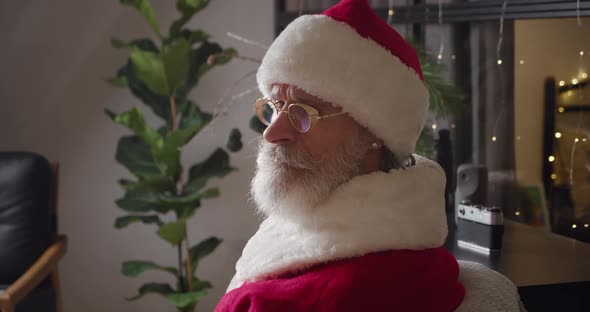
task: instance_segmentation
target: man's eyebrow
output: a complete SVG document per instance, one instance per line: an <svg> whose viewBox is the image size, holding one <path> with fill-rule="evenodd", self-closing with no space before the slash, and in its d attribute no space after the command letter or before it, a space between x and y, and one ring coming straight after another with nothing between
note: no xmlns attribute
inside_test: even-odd
<svg viewBox="0 0 590 312"><path fill-rule="evenodd" d="M301 102L305 104L313 106L318 109L325 109L330 107L330 105L318 99L308 95L299 93L297 92L291 92L291 97L293 101L297 102Z"/></svg>

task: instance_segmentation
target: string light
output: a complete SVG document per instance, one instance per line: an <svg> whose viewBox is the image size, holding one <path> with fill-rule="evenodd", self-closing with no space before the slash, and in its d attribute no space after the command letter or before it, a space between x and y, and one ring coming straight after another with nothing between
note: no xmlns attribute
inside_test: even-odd
<svg viewBox="0 0 590 312"><path fill-rule="evenodd" d="M565 84L565 80L564 82L563 80L559 82L559 86L564 86Z"/></svg>
<svg viewBox="0 0 590 312"><path fill-rule="evenodd" d="M496 142L497 139L496 136L493 136L492 139L493 142Z"/></svg>
<svg viewBox="0 0 590 312"><path fill-rule="evenodd" d="M571 228L572 226L572 229L576 229L577 227L577 225L576 224L572 224Z"/></svg>
<svg viewBox="0 0 590 312"><path fill-rule="evenodd" d="M586 79L588 77L587 73L581 73L581 77L584 79Z"/></svg>
<svg viewBox="0 0 590 312"><path fill-rule="evenodd" d="M590 226L589 224L584 224L584 227L587 228Z"/></svg>
<svg viewBox="0 0 590 312"><path fill-rule="evenodd" d="M437 125L436 124L432 124L432 129L437 129Z"/></svg>
<svg viewBox="0 0 590 312"><path fill-rule="evenodd" d="M393 16L395 12L393 9L391 9L388 11L388 15L390 16Z"/></svg>
<svg viewBox="0 0 590 312"><path fill-rule="evenodd" d="M579 82L578 81L575 77L574 79L571 80L573 81L571 81L573 85L575 85Z"/></svg>
<svg viewBox="0 0 590 312"><path fill-rule="evenodd" d="M586 142L587 140L588 139L584 138L583 137L582 142Z"/></svg>
<svg viewBox="0 0 590 312"><path fill-rule="evenodd" d="M551 179L554 180L558 177L557 176L554 172L552 175L551 173Z"/></svg>
<svg viewBox="0 0 590 312"><path fill-rule="evenodd" d="M549 162L553 162L555 159L556 158L552 155L548 157Z"/></svg>
<svg viewBox="0 0 590 312"><path fill-rule="evenodd" d="M559 107L558 110L559 113L562 113L566 110L562 107Z"/></svg>
<svg viewBox="0 0 590 312"><path fill-rule="evenodd" d="M555 132L555 138L560 138L562 135L560 132Z"/></svg>
<svg viewBox="0 0 590 312"><path fill-rule="evenodd" d="M499 58L497 62L499 66L500 65L502 64L502 60L500 59Z"/></svg>
<svg viewBox="0 0 590 312"><path fill-rule="evenodd" d="M574 142L577 142L575 143L579 142L579 138L575 138Z"/></svg>
<svg viewBox="0 0 590 312"><path fill-rule="evenodd" d="M572 91L571 90L567 92L567 96L571 96L572 95Z"/></svg>
<svg viewBox="0 0 590 312"><path fill-rule="evenodd" d="M521 65L524 64L524 60L520 60L520 63Z"/></svg>
<svg viewBox="0 0 590 312"><path fill-rule="evenodd" d="M442 60L443 57L442 54L438 54L437 58L439 59L437 60Z"/></svg>
<svg viewBox="0 0 590 312"><path fill-rule="evenodd" d="M519 210L518 212L517 210L515 213L516 216L519 216L520 214Z"/></svg>
<svg viewBox="0 0 590 312"><path fill-rule="evenodd" d="M584 51L582 50L579 52L580 56L583 56L584 55Z"/></svg>

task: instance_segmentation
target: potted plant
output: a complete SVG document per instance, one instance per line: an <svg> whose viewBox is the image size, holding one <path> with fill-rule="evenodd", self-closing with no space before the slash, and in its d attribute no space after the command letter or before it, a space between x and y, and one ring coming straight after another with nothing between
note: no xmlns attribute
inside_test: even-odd
<svg viewBox="0 0 590 312"><path fill-rule="evenodd" d="M115 227L121 229L133 223L140 223L157 227L156 235L176 248L178 262L173 266L163 265L147 260L132 260L123 262L121 271L125 276L136 277L148 270L156 270L172 274L176 280L176 285L159 282L146 283L140 287L137 295L127 300L136 300L151 292L164 296L180 311L194 311L196 305L212 286L209 282L198 278L195 273L201 260L215 250L221 242L219 238L209 237L194 245L189 245L187 222L195 213L203 200L220 196L218 188L206 188L209 178L223 177L236 169L230 166L228 152L218 147L205 161L192 165L186 173L179 159L183 148L216 117L200 110L199 106L188 98L189 92L196 87L201 77L214 67L227 63L238 54L233 48L224 49L218 44L210 41L207 33L201 30L186 29L186 24L194 15L208 5L209 0L177 0L175 5L181 16L172 23L167 34L163 34L148 0L120 0L121 4L135 8L142 14L157 37L156 42L148 37L127 41L111 38L112 47L119 49L127 49L130 57L109 82L114 86L127 88L163 122L159 127L148 125L139 109L135 108L119 114L105 108L105 113L116 123L127 127L133 134L121 137L118 143L115 157L117 162L127 168L134 178L118 180L126 194L115 202L126 214L115 219ZM231 129L226 147L234 153L242 148L240 132L236 129Z"/></svg>

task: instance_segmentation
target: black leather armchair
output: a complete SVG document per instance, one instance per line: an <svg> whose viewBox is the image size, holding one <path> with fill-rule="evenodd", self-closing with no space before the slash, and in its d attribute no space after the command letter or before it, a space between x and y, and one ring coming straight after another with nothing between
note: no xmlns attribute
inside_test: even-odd
<svg viewBox="0 0 590 312"><path fill-rule="evenodd" d="M24 152L0 152L0 311L11 312L45 311L49 312L60 311L59 280L58 282L57 263L67 251L67 237L57 234L57 187L58 165L49 163L44 157L34 153Z"/></svg>

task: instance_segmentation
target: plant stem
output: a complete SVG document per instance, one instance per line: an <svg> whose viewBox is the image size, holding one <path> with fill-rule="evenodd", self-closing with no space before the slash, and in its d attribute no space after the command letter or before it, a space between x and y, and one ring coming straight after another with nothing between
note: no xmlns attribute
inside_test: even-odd
<svg viewBox="0 0 590 312"><path fill-rule="evenodd" d="M176 130L177 125L176 124L176 105L175 96L171 96L170 99L171 108L171 112L172 130Z"/></svg>
<svg viewBox="0 0 590 312"><path fill-rule="evenodd" d="M178 277L180 289L181 292L184 292L185 288L183 273L182 258L182 246L180 245L177 246L178 252Z"/></svg>
<svg viewBox="0 0 590 312"><path fill-rule="evenodd" d="M187 273L188 287L189 291L192 291L192 270L191 265L192 267L191 256L189 250L189 241L187 233L188 232L185 225L185 240L186 246L185 244L187 256L187 263L186 261L187 267Z"/></svg>

